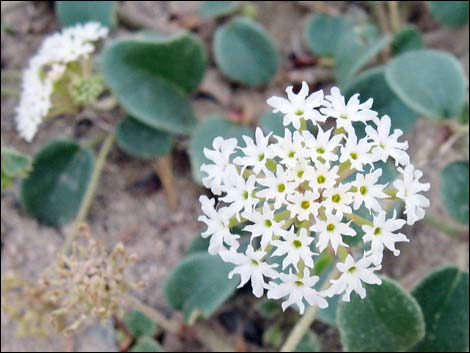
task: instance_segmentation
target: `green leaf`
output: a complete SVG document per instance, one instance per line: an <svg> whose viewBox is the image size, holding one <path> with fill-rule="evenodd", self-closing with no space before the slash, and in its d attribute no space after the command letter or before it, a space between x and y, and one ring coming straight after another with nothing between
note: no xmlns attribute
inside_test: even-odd
<svg viewBox="0 0 470 353"><path fill-rule="evenodd" d="M432 15L440 22L445 25L454 28L460 27L468 23L469 17L469 1L428 1Z"/></svg>
<svg viewBox="0 0 470 353"><path fill-rule="evenodd" d="M259 120L259 124L265 135L271 132L273 136L284 136L285 129L291 129L291 126L287 127L283 126L283 114L281 113L267 112L261 116Z"/></svg>
<svg viewBox="0 0 470 353"><path fill-rule="evenodd" d="M136 343L131 349L130 352L165 352L165 350L161 347L159 343L152 338L150 337L145 336L139 338Z"/></svg>
<svg viewBox="0 0 470 353"><path fill-rule="evenodd" d="M169 304L173 309L182 311L187 322L193 323L197 316L201 316L208 319L234 292L239 280L236 275L233 279L228 279L228 273L232 270L233 266L224 262L217 256L212 256L207 253L197 253L186 258L170 273L164 286L164 290L166 298Z"/></svg>
<svg viewBox="0 0 470 353"><path fill-rule="evenodd" d="M212 144L214 139L219 136L226 139L231 138L237 138L240 144L242 141L242 135L252 136L253 134L250 128L234 123L219 116L211 116L200 122L193 131L189 145L189 154L191 162L192 172L194 179L199 183L201 183L202 175L200 168L202 164L211 162L204 156L203 150L206 148L212 149Z"/></svg>
<svg viewBox="0 0 470 353"><path fill-rule="evenodd" d="M104 50L101 62L102 70L107 82L113 93L124 107L135 119L154 128L173 133L190 133L196 122L193 111L185 94L195 89L203 77L206 65L206 57L200 40L187 32L170 38L156 40L153 36L143 35L135 39L125 39L116 41Z"/></svg>
<svg viewBox="0 0 470 353"><path fill-rule="evenodd" d="M447 165L441 173L441 197L444 205L448 212L454 219L463 224L469 225L469 163L465 161L458 161Z"/></svg>
<svg viewBox="0 0 470 353"><path fill-rule="evenodd" d="M252 86L259 86L264 85L273 79L277 72L279 64L279 55L276 46L261 26L248 18L241 18L239 17L232 20L228 23L218 28L215 35L213 47L216 62L223 74L233 81Z"/></svg>
<svg viewBox="0 0 470 353"><path fill-rule="evenodd" d="M304 34L309 48L317 55L327 57L334 57L336 53L339 41L342 35L349 30L351 30L351 21L344 17L331 15L323 13L316 13L311 16L306 25Z"/></svg>
<svg viewBox="0 0 470 353"><path fill-rule="evenodd" d="M316 334L312 331L307 331L297 346L294 352L321 352L319 340Z"/></svg>
<svg viewBox="0 0 470 353"><path fill-rule="evenodd" d="M412 292L422 309L426 324L426 334L423 340L414 347L414 351L423 352L463 352L468 351L469 345L469 276L468 272L463 272L454 267L443 267L433 272L424 279Z"/></svg>
<svg viewBox="0 0 470 353"><path fill-rule="evenodd" d="M363 100L370 98L374 98L373 108L380 114L378 116L389 115L391 119L393 129L398 128L404 131L409 130L416 122L419 116L401 101L395 93L391 89L385 79L385 68L382 66L369 69L357 77L345 88L344 93L347 99L358 92Z"/></svg>
<svg viewBox="0 0 470 353"><path fill-rule="evenodd" d="M2 171L5 175L13 178L16 177L25 177L31 171L32 167L32 161L31 157L25 154L19 152L14 149L6 147L1 147L1 167Z"/></svg>
<svg viewBox="0 0 470 353"><path fill-rule="evenodd" d="M90 150L81 148L77 143L67 140L57 140L49 143L38 152L34 158L32 171L22 183L21 194L22 202L28 214L36 218L40 222L52 226L60 226L73 219L78 211L87 188L94 168L94 157Z"/></svg>
<svg viewBox="0 0 470 353"><path fill-rule="evenodd" d="M339 85L343 86L347 85L357 72L358 72L373 59L387 46L390 41L390 36L382 36L376 32L378 31L374 26L368 25L366 26L356 27L356 29L347 32L342 35L339 41L336 56L336 62L335 75Z"/></svg>
<svg viewBox="0 0 470 353"><path fill-rule="evenodd" d="M202 238L200 234L198 234L193 240L190 245L187 251L186 252L186 256L192 255L193 254L202 252L204 253L208 253L208 248L210 243L210 239L208 238Z"/></svg>
<svg viewBox="0 0 470 353"><path fill-rule="evenodd" d="M209 17L216 18L225 16L230 15L234 13L239 9L240 5L240 1L203 1L200 5L199 11L203 17Z"/></svg>
<svg viewBox="0 0 470 353"><path fill-rule="evenodd" d="M116 9L117 1L56 1L56 12L60 23L62 27L68 27L78 23L97 22L109 28L115 27L116 23Z"/></svg>
<svg viewBox="0 0 470 353"><path fill-rule="evenodd" d="M352 294L350 303L340 302L337 319L344 349L351 352L364 352L368 351L385 352L392 352L403 351L413 346L424 337L425 329L423 315L415 299L406 292L395 282L389 279L382 278L383 282L381 285L366 285L367 295L363 300L356 294Z"/></svg>
<svg viewBox="0 0 470 353"><path fill-rule="evenodd" d="M424 49L408 52L391 60L387 66L385 72L386 79L390 87L402 101L415 111L435 120L457 116L465 100L466 89L465 74L459 62L451 55L441 51Z"/></svg>
<svg viewBox="0 0 470 353"><path fill-rule="evenodd" d="M260 313L263 318L270 320L274 319L276 317L281 315L283 311L282 310L280 302L277 300L270 299L264 298L257 302L256 307L257 311Z"/></svg>
<svg viewBox="0 0 470 353"><path fill-rule="evenodd" d="M158 327L156 323L143 313L139 311L135 310L130 312L129 312L124 316L123 320L133 337L136 338L146 336L152 337L157 333Z"/></svg>
<svg viewBox="0 0 470 353"><path fill-rule="evenodd" d="M402 54L408 51L424 48L422 34L416 26L408 25L403 27L399 32L395 33L392 39L391 47L392 55L395 56Z"/></svg>
<svg viewBox="0 0 470 353"><path fill-rule="evenodd" d="M468 124L469 122L469 103L468 101L464 103L464 104L459 115L458 120L461 124Z"/></svg>
<svg viewBox="0 0 470 353"><path fill-rule="evenodd" d="M264 331L263 338L263 344L265 345L269 345L277 349L281 346L284 340L284 337L282 329L281 324L280 322L276 322L273 324Z"/></svg>
<svg viewBox="0 0 470 353"><path fill-rule="evenodd" d="M127 117L118 124L116 128L116 140L118 144L124 151L133 156L141 158L151 158L168 154L171 150L173 145L173 137L168 133L155 129L136 120L131 117Z"/></svg>

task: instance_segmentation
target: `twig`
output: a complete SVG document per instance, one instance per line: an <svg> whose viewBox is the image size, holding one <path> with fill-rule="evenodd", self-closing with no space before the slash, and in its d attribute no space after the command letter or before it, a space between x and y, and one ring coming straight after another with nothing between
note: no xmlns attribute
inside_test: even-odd
<svg viewBox="0 0 470 353"><path fill-rule="evenodd" d="M99 152L91 179L82 202L78 213L75 219L71 229L66 238L63 249L63 253L65 254L69 252L76 237L80 226L85 220L87 216L95 195L98 184L106 161L108 155L114 142L114 133L110 133L103 143Z"/></svg>
<svg viewBox="0 0 470 353"><path fill-rule="evenodd" d="M314 321L318 310L318 306L310 306L299 321L297 322L284 344L281 348L281 352L293 352L296 348L303 337L311 325ZM330 280L335 279L339 276L340 272L337 270L336 265L330 274L321 287L321 291L325 290L329 285Z"/></svg>
<svg viewBox="0 0 470 353"><path fill-rule="evenodd" d="M174 180L172 170L172 163L170 154L165 156L160 157L154 165L154 169L160 178L169 203L170 207L172 211L176 211L178 208L178 195L176 192L173 180Z"/></svg>
<svg viewBox="0 0 470 353"><path fill-rule="evenodd" d="M400 16L398 6L398 1L387 1L387 2L389 9L390 23L392 32L397 32L398 30L399 32L401 20L400 22Z"/></svg>

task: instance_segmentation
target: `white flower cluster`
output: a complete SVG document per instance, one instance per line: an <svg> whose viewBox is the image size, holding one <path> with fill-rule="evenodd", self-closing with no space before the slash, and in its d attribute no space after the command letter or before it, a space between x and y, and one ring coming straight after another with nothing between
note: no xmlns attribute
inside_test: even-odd
<svg viewBox="0 0 470 353"><path fill-rule="evenodd" d="M89 56L95 49L95 42L107 36L108 29L95 22L90 22L85 24L79 24L65 29L46 38L38 52L30 61L28 67L23 73L22 84L22 91L19 104L16 110L16 116L17 128L21 137L30 142L36 133L39 125L48 114L52 106L51 97L54 91L54 84L60 80L71 64Z"/></svg>
<svg viewBox="0 0 470 353"><path fill-rule="evenodd" d="M274 96L266 101L277 112L284 113L284 126L292 124L294 129L286 129L283 137L266 135L258 128L253 139L244 135L245 147L237 147L237 140L218 137L213 141L213 149L205 149L204 154L213 163L203 165L200 169L208 175L203 178L203 184L217 196L218 202L205 196L200 197L203 214L198 218L208 226L201 236L210 238L209 254L220 254L222 260L236 265L230 275L239 274L241 287L251 279L254 296L261 297L266 289L268 298L277 299L286 298L281 306L285 309L294 303L303 314L306 303L324 308L329 304L324 298L342 294L345 301L349 301L351 292L356 292L363 299L367 293L361 283L380 284L382 280L373 272L380 270L384 250L387 249L398 255L395 243L410 241L398 230L407 222L386 211L383 201L392 198L404 200L408 224L412 224L424 216L424 208L429 206L429 202L420 192L429 190L429 184L420 183L421 172L414 169L406 152L407 143L397 141L403 132L399 130L391 131L391 120L387 115L379 119L376 112L372 110L372 98L361 104L358 95L354 95L346 102L338 88L331 88L331 94L325 96L321 90L308 96L308 85L304 82L299 93L295 94L291 86L286 90L289 100ZM343 255L337 265L340 274L324 291L313 288L320 278L314 275L315 258L324 250ZM393 160L401 177L392 184L379 184L383 172L373 162ZM344 250L348 247L343 237L361 237L363 245L360 258L356 260ZM243 244L243 238L232 231L235 224L240 224L250 235L249 244ZM353 124L357 122L367 124L365 137L358 139ZM364 208L370 215L369 219L363 218L354 212ZM352 221L361 227L364 234L360 236L351 226ZM331 129L322 128L319 123L331 124ZM313 131L306 130L307 122L313 124Z"/></svg>

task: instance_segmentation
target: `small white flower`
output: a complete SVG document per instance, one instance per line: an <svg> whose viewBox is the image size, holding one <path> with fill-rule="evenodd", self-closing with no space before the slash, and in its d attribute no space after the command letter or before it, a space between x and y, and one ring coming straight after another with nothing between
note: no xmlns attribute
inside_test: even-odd
<svg viewBox="0 0 470 353"><path fill-rule="evenodd" d="M367 138L360 139L358 143L357 136L354 134L349 134L349 135L345 144L341 149L340 163L345 163L343 162L349 161L351 165L351 168L359 171L363 171L363 166L366 164L372 164L371 156L370 154L371 146L367 140Z"/></svg>
<svg viewBox="0 0 470 353"><path fill-rule="evenodd" d="M245 226L244 230L251 233L252 240L253 239L261 235L261 248L264 249L270 244L274 235L280 235L285 231L282 227L286 221L276 222L274 212L271 208L267 202L263 206L262 212L260 213L256 211L252 212L244 212L242 215L243 217L253 223L249 225Z"/></svg>
<svg viewBox="0 0 470 353"><path fill-rule="evenodd" d="M304 193L294 191L292 194L287 197L288 205L287 203L287 208L290 212L292 218L297 217L298 221L303 221L308 220L311 216L315 216L317 215L320 204L318 200L321 195L316 191L307 191Z"/></svg>
<svg viewBox="0 0 470 353"><path fill-rule="evenodd" d="M377 113L371 109L373 102L372 98L361 104L358 98L359 94L353 95L345 104L345 98L341 95L340 90L336 87L331 88L331 95L325 96L325 107L320 109L321 113L328 117L336 118L336 124L338 129L343 128L350 133L354 133L353 122L365 122L376 119Z"/></svg>
<svg viewBox="0 0 470 353"><path fill-rule="evenodd" d="M238 288L242 287L251 279L252 290L253 294L258 298L262 296L266 287L267 290L268 286L263 277L276 278L279 276L277 271L273 269L277 267L277 264L270 265L263 260L266 255L265 251L255 251L251 245L249 245L245 254L239 253L232 249L230 250L221 251L220 255L223 261L235 264L235 268L229 273L229 278L231 278L237 274L240 276L240 282Z"/></svg>
<svg viewBox="0 0 470 353"><path fill-rule="evenodd" d="M318 91L308 96L309 88L305 81L304 81L298 94L293 93L293 87L289 86L286 90L289 100L281 97L272 97L267 100L267 104L274 108L274 112L280 112L284 114L283 125L287 126L292 123L295 129L299 129L301 125L301 119L323 122L325 121L325 117L320 114L315 108L319 107L323 102L323 91Z"/></svg>
<svg viewBox="0 0 470 353"><path fill-rule="evenodd" d="M309 185L312 190L328 189L333 187L336 185L338 177L339 177L338 172L339 167L337 166L330 167L330 165L328 162L322 163L318 162L316 165L314 177L309 180Z"/></svg>
<svg viewBox="0 0 470 353"><path fill-rule="evenodd" d="M316 163L319 159L321 163L322 162L330 162L338 160L338 156L335 150L339 147L340 143L343 138L342 134L331 136L333 129L327 131L323 131L320 126L318 128L318 132L315 138L309 131L303 131L302 134L305 139L305 143L308 150L309 148L309 155L311 159Z"/></svg>
<svg viewBox="0 0 470 353"><path fill-rule="evenodd" d="M355 292L363 299L366 295L366 291L362 284L362 282L369 284L381 284L382 280L373 273L381 269L381 265L371 266L374 260L370 257L365 256L356 262L351 255L348 255L344 263L338 263L337 268L342 274L337 280L331 280L331 286L326 290L325 294L330 297L335 295L344 293L343 298L344 302L349 302L351 293Z"/></svg>
<svg viewBox="0 0 470 353"><path fill-rule="evenodd" d="M208 252L212 255L219 253L224 247L224 242L232 247L238 248L238 240L239 236L230 232L230 226L229 228L230 220L233 215L232 211L227 207L216 209L214 207L215 203L215 199L210 199L204 195L199 198L201 204L201 208L204 213L205 214L198 217L198 221L203 222L207 225L207 229L201 234L203 238L211 237Z"/></svg>
<svg viewBox="0 0 470 353"><path fill-rule="evenodd" d="M396 196L405 202L405 210L404 212L407 216L407 223L410 225L423 218L425 213L424 208L428 208L430 204L429 199L418 193L428 191L430 187L430 183L421 183L419 180L423 175L420 170L415 170L412 165L408 165L403 169L398 167L398 171L402 174L403 180L397 180L392 184L397 190Z"/></svg>
<svg viewBox="0 0 470 353"><path fill-rule="evenodd" d="M333 188L326 189L323 194L324 200L322 201L322 205L325 209L330 210L336 210L342 213L352 213L351 205L353 201L354 193L350 192L351 188L351 183L344 183L337 186Z"/></svg>
<svg viewBox="0 0 470 353"><path fill-rule="evenodd" d="M372 210L378 212L382 211L382 208L378 200L379 199L388 198L388 195L383 192L385 185L381 185L377 183L382 174L382 169L378 169L373 172L368 174L357 174L356 179L351 185L355 187L357 190L354 195L354 200L353 207L355 211L364 203L365 207L370 211Z"/></svg>
<svg viewBox="0 0 470 353"><path fill-rule="evenodd" d="M391 119L385 115L377 123L377 129L375 129L371 126L366 126L366 132L369 138L372 139L372 155L375 161L381 160L385 163L390 156L395 160L395 165L408 165L410 162L409 156L406 152L408 146L408 142L398 142L398 138L404 133L399 129L395 129L392 134L390 134L391 126Z"/></svg>
<svg viewBox="0 0 470 353"><path fill-rule="evenodd" d="M255 133L255 143L252 138L247 136L242 136L246 144L246 147L241 149L244 155L235 158L233 163L243 167L242 170L243 170L247 167L252 167L255 174L259 173L266 168L266 161L270 156L270 150L268 147L269 138L271 134L264 136L262 130L258 127Z"/></svg>
<svg viewBox="0 0 470 353"><path fill-rule="evenodd" d="M316 223L311 226L310 230L314 232L319 233L319 238L317 244L320 253L324 251L330 243L336 255L337 250L339 246L347 246L343 241L342 235L351 236L355 236L356 232L350 227L350 222L346 223L342 222L344 216L339 212L333 213L327 210L325 212L326 220L318 219Z"/></svg>
<svg viewBox="0 0 470 353"><path fill-rule="evenodd" d="M265 171L265 178L258 179L258 183L266 188L256 192L256 196L259 198L264 198L270 200L274 200L274 207L277 209L286 203L286 196L292 193L295 188L295 184L287 179L286 173L284 169L281 165L277 165L277 170L275 175L269 171Z"/></svg>
<svg viewBox="0 0 470 353"><path fill-rule="evenodd" d="M371 242L371 248L370 255L375 259L374 263L378 264L382 262L384 247L392 251L395 256L399 256L400 251L394 247L396 242L409 242L409 240L403 233L394 233L403 227L406 222L400 219L396 219L396 211L391 219L386 219L386 211L382 211L376 216L374 216L373 222L373 226L365 225L362 228L366 234L363 237L364 242Z"/></svg>
<svg viewBox="0 0 470 353"><path fill-rule="evenodd" d="M305 151L302 144L303 140L301 135L296 130L293 135L288 129L285 129L285 133L284 137L274 136L278 143L273 146L273 151L280 159L280 163L285 165L291 168L297 164L298 160L304 158Z"/></svg>
<svg viewBox="0 0 470 353"><path fill-rule="evenodd" d="M306 267L303 272L303 277L301 278L291 272L288 274L281 273L280 278L282 282L279 284L272 281L269 283L270 287L267 296L271 299L279 299L288 296L288 299L282 303L283 312L290 306L294 304L298 306L301 316L304 312L305 308L304 299L310 305L315 305L321 308L326 308L328 304L321 294L312 287L318 282L319 278L318 276L310 276L309 271Z"/></svg>
<svg viewBox="0 0 470 353"><path fill-rule="evenodd" d="M295 233L294 226L288 231L283 232L282 236L282 240L274 240L273 245L276 249L271 256L282 256L286 255L282 263L282 268L284 269L291 265L298 271L298 262L302 259L306 267L312 268L314 264L313 261L313 253L310 248L313 238L308 235L306 229L302 228L298 235Z"/></svg>
<svg viewBox="0 0 470 353"><path fill-rule="evenodd" d="M315 173L315 168L311 165L307 159L301 158L303 159L298 160L297 164L292 168L288 170L288 178L293 181L296 187L297 187L307 180L313 180Z"/></svg>
<svg viewBox="0 0 470 353"><path fill-rule="evenodd" d="M202 180L203 184L206 188L210 188L215 195L220 195L222 191L222 186L227 177L232 174L234 166L230 162L230 156L234 153L237 146L237 140L234 138L224 140L222 137L216 137L212 144L213 150L206 148L204 148L203 152L206 158L213 162L210 164L203 164L200 169L203 172L207 174Z"/></svg>
<svg viewBox="0 0 470 353"><path fill-rule="evenodd" d="M238 215L240 211L244 210L248 212L252 212L253 208L259 201L255 196L256 181L256 177L253 175L249 176L246 180L241 176L236 173L232 173L227 177L226 184L226 195L220 199L227 203L231 203L230 208Z"/></svg>

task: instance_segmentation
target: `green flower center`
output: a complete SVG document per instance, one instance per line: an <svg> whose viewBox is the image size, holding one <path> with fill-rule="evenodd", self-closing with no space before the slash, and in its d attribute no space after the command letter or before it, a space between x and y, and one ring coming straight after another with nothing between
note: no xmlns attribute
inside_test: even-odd
<svg viewBox="0 0 470 353"><path fill-rule="evenodd" d="M278 187L278 192L282 192L281 193L285 191L285 185L283 184L279 184Z"/></svg>
<svg viewBox="0 0 470 353"><path fill-rule="evenodd" d="M264 159L265 155L264 154L260 154L258 157L258 160L261 161Z"/></svg>
<svg viewBox="0 0 470 353"><path fill-rule="evenodd" d="M376 227L378 228L375 228L374 233L374 235L378 236L379 235L382 233L382 229L380 227Z"/></svg>
<svg viewBox="0 0 470 353"><path fill-rule="evenodd" d="M327 229L327 231L331 232L334 231L335 227L335 225L333 224L328 224Z"/></svg>
<svg viewBox="0 0 470 353"><path fill-rule="evenodd" d="M296 281L295 282L296 286L301 287L304 285L302 281L298 280Z"/></svg>
<svg viewBox="0 0 470 353"><path fill-rule="evenodd" d="M293 246L298 249L298 247L299 249L302 245L301 241L297 240L294 240L293 242Z"/></svg>
<svg viewBox="0 0 470 353"><path fill-rule="evenodd" d="M321 176L318 176L317 181L319 184L323 184L326 180L326 179L323 175L319 175Z"/></svg>
<svg viewBox="0 0 470 353"><path fill-rule="evenodd" d="M367 188L365 186L361 186L359 190L362 195L365 195L367 192Z"/></svg>
<svg viewBox="0 0 470 353"><path fill-rule="evenodd" d="M295 154L294 150L293 152L292 150L288 155L289 158L294 158Z"/></svg>
<svg viewBox="0 0 470 353"><path fill-rule="evenodd" d="M254 265L258 266L259 265L258 261L254 260L256 259L251 259L251 263Z"/></svg>
<svg viewBox="0 0 470 353"><path fill-rule="evenodd" d="M248 191L245 190L243 193L243 197L246 201L248 199L249 195Z"/></svg>
<svg viewBox="0 0 470 353"><path fill-rule="evenodd" d="M308 209L310 206L310 202L306 200L304 200L303 202L302 200L301 207L304 209Z"/></svg>
<svg viewBox="0 0 470 353"><path fill-rule="evenodd" d="M300 178L302 178L304 174L304 171L302 170L300 171L298 171L297 176Z"/></svg>
<svg viewBox="0 0 470 353"><path fill-rule="evenodd" d="M353 151L350 155L351 159L356 160L357 160L358 156L358 154L354 152Z"/></svg>
<svg viewBox="0 0 470 353"><path fill-rule="evenodd" d="M270 226L271 228L272 224L271 220L267 219L265 221L265 226L269 228Z"/></svg>
<svg viewBox="0 0 470 353"><path fill-rule="evenodd" d="M349 273L353 273L358 269L354 266L353 266L349 268L348 271Z"/></svg>
<svg viewBox="0 0 470 353"><path fill-rule="evenodd" d="M341 199L341 196L338 194L336 194L332 196L332 200L334 203L338 203Z"/></svg>
<svg viewBox="0 0 470 353"><path fill-rule="evenodd" d="M321 147L320 147L316 149L316 152L319 154L321 154L325 153L325 149Z"/></svg>
<svg viewBox="0 0 470 353"><path fill-rule="evenodd" d="M305 113L304 112L303 110L297 110L295 114L295 115L300 116L301 116Z"/></svg>
<svg viewBox="0 0 470 353"><path fill-rule="evenodd" d="M340 117L342 119L348 119L348 116L345 114L341 114Z"/></svg>

